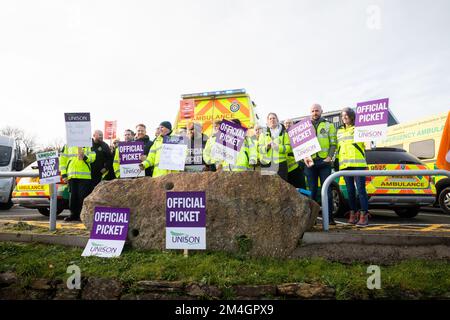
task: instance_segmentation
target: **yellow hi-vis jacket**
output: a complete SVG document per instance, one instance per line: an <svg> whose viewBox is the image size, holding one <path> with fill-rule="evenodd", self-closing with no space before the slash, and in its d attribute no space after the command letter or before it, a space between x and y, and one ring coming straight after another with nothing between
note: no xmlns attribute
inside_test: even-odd
<svg viewBox="0 0 450 320"><path fill-rule="evenodd" d="M159 166L161 153L163 142L163 136L159 135L156 139L153 144L147 156L146 160L141 163L143 164L145 169L146 169L152 166L154 167L153 173L152 177L156 177L165 175L171 173L176 172L180 172L175 170L170 170L160 169ZM172 136L172 133L168 134Z"/></svg>
<svg viewBox="0 0 450 320"><path fill-rule="evenodd" d="M119 148L118 146L115 150L115 153L113 163L113 167L114 173L116 178L120 178L120 163L119 152Z"/></svg>
<svg viewBox="0 0 450 320"><path fill-rule="evenodd" d="M270 128L267 128L265 134L261 133L258 143L259 158L262 165L268 165L273 162L274 163L281 163L287 161L287 155L292 152L292 148L290 142L287 132L283 126L279 135L279 136L272 140ZM273 148L266 149L271 142L277 143L279 147L278 150L273 150Z"/></svg>
<svg viewBox="0 0 450 320"><path fill-rule="evenodd" d="M337 154L336 158L338 159L339 163L339 170L345 169L349 167L358 168L363 168L367 167L365 156L365 144L362 142L354 143L354 134L355 126L344 127L346 126L341 126L337 132L338 146L336 154Z"/></svg>
<svg viewBox="0 0 450 320"><path fill-rule="evenodd" d="M96 153L87 147L83 147L84 155L85 155L83 160L78 160L78 147L68 147L65 145L59 159L60 163L60 169L62 178L66 177L70 180L71 179L91 179L91 166L90 164L94 162L96 158Z"/></svg>
<svg viewBox="0 0 450 320"><path fill-rule="evenodd" d="M221 160L217 159L216 159L211 155L212 149L216 142L216 137L214 133L211 137L209 137L206 143L205 147L203 151L203 158L206 164L209 165L217 165L221 164Z"/></svg>
<svg viewBox="0 0 450 320"><path fill-rule="evenodd" d="M234 172L249 171L253 169L253 165L250 165L250 162L256 165L257 161L257 151L256 146L253 138L246 136L244 142L238 154L236 164L231 164L225 161L221 163L224 171L232 171Z"/></svg>
<svg viewBox="0 0 450 320"><path fill-rule="evenodd" d="M317 136L321 149L322 150L310 156L314 159L318 157L324 159L328 157L333 158L334 154L337 144L336 133L336 129L333 124L322 118L320 118L317 127L313 124L316 131Z"/></svg>
<svg viewBox="0 0 450 320"><path fill-rule="evenodd" d="M295 158L294 154L292 152L288 154L287 157L288 172L291 172L299 167L299 165Z"/></svg>

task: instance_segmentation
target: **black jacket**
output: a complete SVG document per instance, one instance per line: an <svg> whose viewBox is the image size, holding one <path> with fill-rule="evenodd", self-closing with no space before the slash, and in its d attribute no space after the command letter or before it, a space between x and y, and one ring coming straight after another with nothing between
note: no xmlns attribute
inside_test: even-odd
<svg viewBox="0 0 450 320"><path fill-rule="evenodd" d="M147 135L146 135L142 138L134 140L136 141L140 141L144 142L144 155L147 156L153 144L153 143ZM150 176L151 178L153 171L153 167L150 167L145 170L145 176Z"/></svg>
<svg viewBox="0 0 450 320"><path fill-rule="evenodd" d="M102 175L101 170L104 168L110 171L112 170L113 157L110 149L108 145L104 142L95 143L92 139L92 150L96 152L96 157L95 161L91 164L91 174L93 179L97 178L101 179Z"/></svg>

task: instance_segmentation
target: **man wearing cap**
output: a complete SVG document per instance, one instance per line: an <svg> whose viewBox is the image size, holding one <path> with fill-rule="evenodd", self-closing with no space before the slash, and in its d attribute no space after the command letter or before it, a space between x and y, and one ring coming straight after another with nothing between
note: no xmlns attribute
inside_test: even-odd
<svg viewBox="0 0 450 320"><path fill-rule="evenodd" d="M159 166L160 158L164 136L168 136L172 134L172 124L168 121L164 121L160 123L159 128L160 134L155 140L146 158L140 165L140 169L143 170L150 167L154 167L152 177L156 177L160 176L165 175L172 172L177 172L175 171L160 169Z"/></svg>

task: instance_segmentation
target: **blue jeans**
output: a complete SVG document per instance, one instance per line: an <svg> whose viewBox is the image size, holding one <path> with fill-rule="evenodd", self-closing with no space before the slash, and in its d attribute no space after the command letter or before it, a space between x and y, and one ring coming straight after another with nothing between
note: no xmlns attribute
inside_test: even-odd
<svg viewBox="0 0 450 320"><path fill-rule="evenodd" d="M318 183L319 177L322 186L328 176L331 175L331 163L325 162L324 163L323 159L318 158L314 160L314 166L310 167L305 166L304 171L307 178L309 190L311 191L311 198L318 202ZM332 217L333 205L331 187L327 191L328 199L329 217Z"/></svg>
<svg viewBox="0 0 450 320"><path fill-rule="evenodd" d="M345 176L344 179L346 184L348 195L350 208L353 212L358 210L356 196L355 182L356 182L356 186L358 193L361 209L366 212L368 211L368 196L366 190L366 177L362 176L356 177L350 177ZM350 170L361 170L361 168L351 168Z"/></svg>

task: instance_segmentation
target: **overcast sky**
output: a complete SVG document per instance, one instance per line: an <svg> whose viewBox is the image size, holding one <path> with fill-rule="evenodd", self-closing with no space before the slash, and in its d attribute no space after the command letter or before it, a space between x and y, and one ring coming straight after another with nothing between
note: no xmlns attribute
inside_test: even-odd
<svg viewBox="0 0 450 320"><path fill-rule="evenodd" d="M163 120L175 121L181 94L226 89L245 88L257 105L262 120L271 111L277 112L282 119L307 114L313 101L322 104L325 111L337 110L345 106L355 107L357 102L388 97L394 114L402 122L445 111L450 109L450 0L386 0L314 0L254 0L74 1L25 1L1 1L0 9L0 128L7 125L19 127L36 136L39 143L45 144L55 139L65 139L64 112L90 112L94 128L103 129L103 120L118 120L119 134L141 122L147 124L152 134L156 126Z"/></svg>

